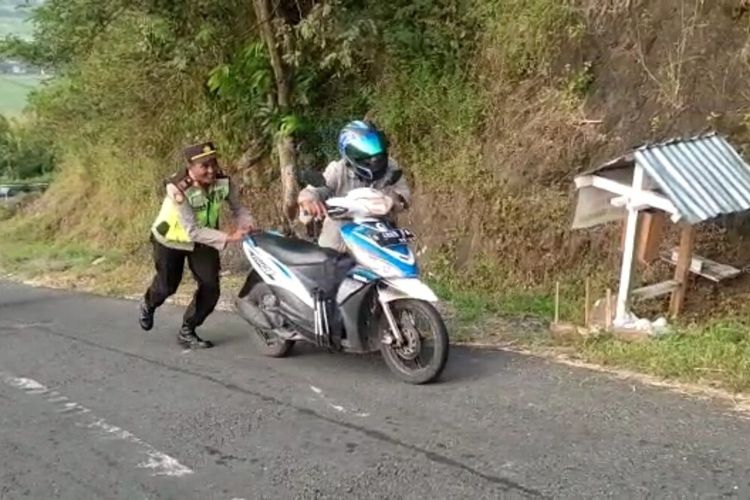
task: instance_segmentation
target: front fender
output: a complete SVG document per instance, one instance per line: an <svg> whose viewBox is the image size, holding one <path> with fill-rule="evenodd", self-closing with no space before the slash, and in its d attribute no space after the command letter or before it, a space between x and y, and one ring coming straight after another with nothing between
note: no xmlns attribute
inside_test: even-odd
<svg viewBox="0 0 750 500"><path fill-rule="evenodd" d="M382 281L386 286L380 290L380 298L385 302L391 302L402 299L414 299L421 300L432 303L437 303L439 299L427 284L418 279L409 278L411 279L390 279Z"/></svg>

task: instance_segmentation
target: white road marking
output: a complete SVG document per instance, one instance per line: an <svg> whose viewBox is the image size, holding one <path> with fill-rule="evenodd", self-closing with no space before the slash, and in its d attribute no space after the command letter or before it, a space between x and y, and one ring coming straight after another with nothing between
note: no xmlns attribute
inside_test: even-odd
<svg viewBox="0 0 750 500"><path fill-rule="evenodd" d="M334 404L334 402L325 396L325 395L321 389L317 387L311 385L310 389L322 399L328 406L337 411L341 413L352 414L358 417L363 418L371 416L369 413L359 412L355 410L349 411L344 407L340 405Z"/></svg>
<svg viewBox="0 0 750 500"><path fill-rule="evenodd" d="M129 432L92 415L89 419L94 419L86 424L79 421L78 425L89 429L102 431L108 436L115 439L126 441L139 447L142 453L146 455L147 459L137 464L138 468L153 470L152 475L160 476L180 477L194 473L191 469L182 464L174 458L158 450L148 443ZM90 409L70 400L56 391L51 391L40 383L32 379L17 377L0 372L0 378L8 386L21 390L31 395L45 394L49 392L52 397L47 399L50 403L56 404L58 413L82 415L90 413Z"/></svg>
<svg viewBox="0 0 750 500"><path fill-rule="evenodd" d="M11 378L11 382L8 384L28 392L32 394L39 394L47 392L47 388L39 383L33 380L25 378Z"/></svg>
<svg viewBox="0 0 750 500"><path fill-rule="evenodd" d="M1 322L0 327L12 329L17 330L24 330L39 327L45 327L51 324L50 322L41 322L19 323L11 323Z"/></svg>

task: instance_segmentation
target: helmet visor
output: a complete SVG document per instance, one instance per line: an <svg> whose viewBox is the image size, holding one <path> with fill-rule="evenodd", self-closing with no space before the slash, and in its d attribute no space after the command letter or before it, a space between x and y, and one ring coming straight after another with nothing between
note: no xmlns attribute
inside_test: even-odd
<svg viewBox="0 0 750 500"><path fill-rule="evenodd" d="M388 165L388 158L386 154L379 154L377 155L368 157L354 162L356 168L366 179L376 180L381 178L386 172Z"/></svg>

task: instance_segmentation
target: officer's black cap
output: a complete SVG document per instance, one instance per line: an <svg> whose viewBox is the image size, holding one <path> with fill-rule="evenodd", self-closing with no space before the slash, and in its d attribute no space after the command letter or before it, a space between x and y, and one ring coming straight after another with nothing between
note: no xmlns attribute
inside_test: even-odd
<svg viewBox="0 0 750 500"><path fill-rule="evenodd" d="M189 165L192 165L198 163L203 163L216 160L216 149L212 141L188 146L183 151L184 158Z"/></svg>

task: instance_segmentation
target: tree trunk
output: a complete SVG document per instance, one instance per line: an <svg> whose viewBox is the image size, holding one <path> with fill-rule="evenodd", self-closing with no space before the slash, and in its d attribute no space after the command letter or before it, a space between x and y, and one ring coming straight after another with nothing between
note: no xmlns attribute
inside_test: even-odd
<svg viewBox="0 0 750 500"><path fill-rule="evenodd" d="M270 61L274 73L277 92L277 103L282 112L288 111L289 106L289 98L290 92L289 83L290 79L280 53L275 36L271 11L270 0L254 0L254 6L259 25L260 31L269 52Z"/></svg>
<svg viewBox="0 0 750 500"><path fill-rule="evenodd" d="M259 162L267 153L263 145L254 137L250 140L249 144L244 147L244 151L236 163L236 166L238 170L243 172L250 169Z"/></svg>
<svg viewBox="0 0 750 500"><path fill-rule="evenodd" d="M254 6L261 33L269 53L271 65L274 73L276 88L276 103L281 114L287 114L290 108L291 80L290 72L283 61L275 36L272 19L270 0L254 0ZM289 224L294 219L297 209L297 195L299 188L297 184L295 173L296 167L296 150L293 138L289 135L277 130L276 147L279 157L279 164L282 182L283 196L283 211L287 218Z"/></svg>
<svg viewBox="0 0 750 500"><path fill-rule="evenodd" d="M277 141L277 145L278 151L283 193L282 197L284 213L290 222L295 218L297 210L297 197L299 189L295 174L296 168L296 151L292 137L284 134L279 134Z"/></svg>

